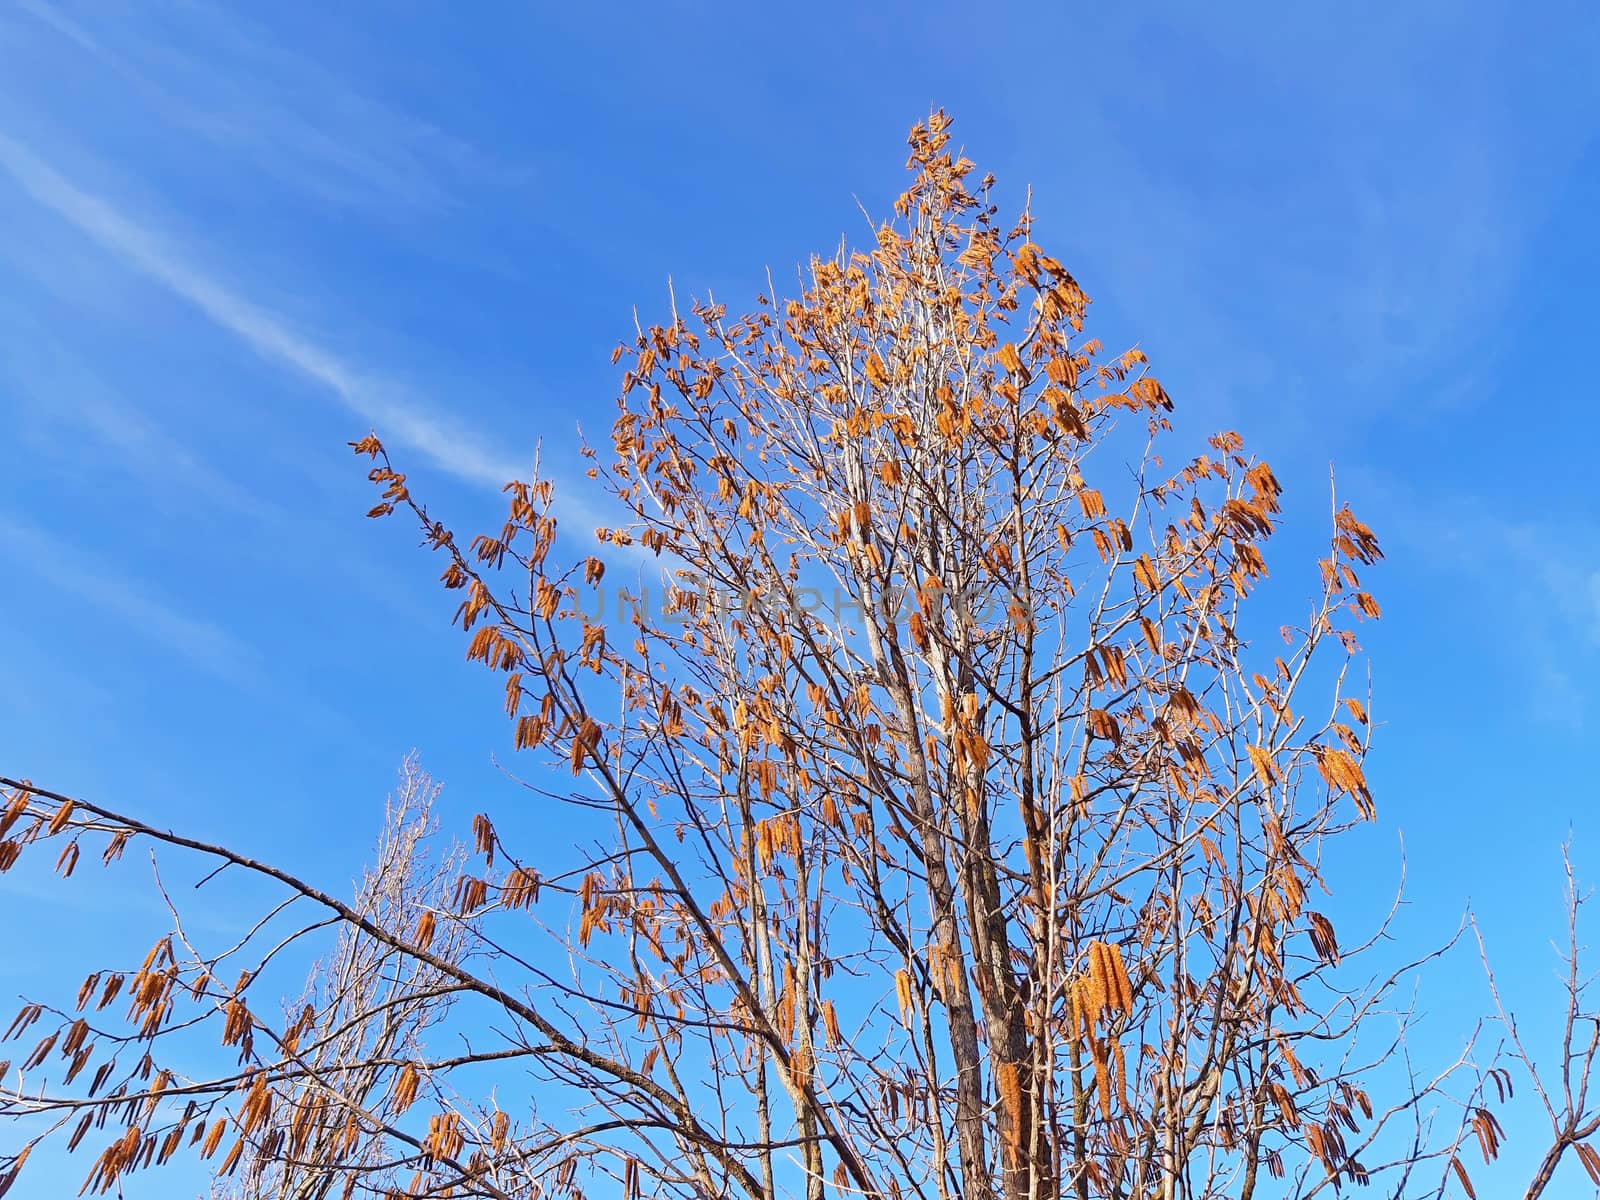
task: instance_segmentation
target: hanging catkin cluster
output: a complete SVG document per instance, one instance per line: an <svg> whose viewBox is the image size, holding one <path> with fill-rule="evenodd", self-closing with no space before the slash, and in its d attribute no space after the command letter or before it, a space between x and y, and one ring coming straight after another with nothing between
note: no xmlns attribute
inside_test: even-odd
<svg viewBox="0 0 1600 1200"><path fill-rule="evenodd" d="M1088 947L1088 965L1086 971L1074 980L1072 986L1072 1036L1086 1045L1094 1064L1102 1114L1110 1118L1113 1093L1121 1106L1126 1106L1126 1063L1121 1045L1111 1033L1111 1027L1117 1016L1132 1014L1132 984L1118 945L1091 940ZM1097 1036L1096 1025L1105 1030L1105 1036Z"/></svg>

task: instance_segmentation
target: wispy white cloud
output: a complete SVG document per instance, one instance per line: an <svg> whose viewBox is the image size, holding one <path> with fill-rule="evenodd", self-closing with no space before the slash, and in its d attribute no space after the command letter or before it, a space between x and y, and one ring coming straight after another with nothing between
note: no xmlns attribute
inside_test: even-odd
<svg viewBox="0 0 1600 1200"><path fill-rule="evenodd" d="M1485 639L1470 652L1493 657L1525 687L1541 717L1576 729L1590 718L1593 699L1584 683L1600 650L1600 541L1589 527L1563 522L1558 516L1506 513L1485 500L1453 491L1423 491L1370 472L1357 472L1359 490L1371 499L1363 508L1390 546L1393 558L1416 572L1409 585L1420 604L1450 608L1453 619L1467 621Z"/></svg>
<svg viewBox="0 0 1600 1200"><path fill-rule="evenodd" d="M1595 645L1600 646L1600 570L1592 570L1588 576L1587 600L1588 604L1587 621L1589 638Z"/></svg>
<svg viewBox="0 0 1600 1200"><path fill-rule="evenodd" d="M67 470L78 471L88 455L133 477L151 491L175 488L203 499L208 509L220 507L257 521L280 523L286 518L280 507L260 490L244 487L211 465L189 445L171 433L104 376L83 355L74 353L47 329L23 319L17 322L16 337L0 343L0 384L19 405L14 436L46 457L56 457Z"/></svg>
<svg viewBox="0 0 1600 1200"><path fill-rule="evenodd" d="M1487 607L1499 600L1525 629L1549 634L1561 644L1567 659L1600 649L1600 571L1595 570L1600 550L1592 535L1564 528L1555 520L1523 519L1499 515L1482 504L1456 497L1453 502L1431 507L1416 505L1396 509L1388 520L1427 561L1480 578L1479 603Z"/></svg>
<svg viewBox="0 0 1600 1200"><path fill-rule="evenodd" d="M99 2L89 6L18 0L15 9L24 39L58 38L80 51L166 122L209 143L213 151L322 202L361 207L364 214L390 217L449 206L469 179L476 186L506 174L476 149L423 120L380 103L305 54L282 47L238 9L221 10L201 3L168 4Z"/></svg>
<svg viewBox="0 0 1600 1200"><path fill-rule="evenodd" d="M465 480L494 488L525 472L524 467L503 455L488 441L396 395L398 389L292 329L284 320L191 264L173 242L127 216L112 202L75 185L21 142L0 133L0 167L31 196L134 269L170 290L264 357L319 386L393 442L422 452L441 468Z"/></svg>
<svg viewBox="0 0 1600 1200"><path fill-rule="evenodd" d="M92 560L75 546L0 512L0 549L10 561L12 578L28 577L49 585L58 592L76 597L120 621L128 630L171 651L204 672L233 683L253 680L260 661L253 649L213 622L183 613L164 600L146 592L129 579L119 576L110 564Z"/></svg>
<svg viewBox="0 0 1600 1200"><path fill-rule="evenodd" d="M1247 421L1256 436L1287 446L1353 442L1376 421L1481 402L1498 347L1482 331L1513 306L1524 254L1596 129L1596 105L1529 94L1501 33L1518 43L1527 25L1496 5L1481 27L1456 27L1445 8L1430 2L1371 11L1358 37L1346 37L1336 10L1308 8L1270 22L1219 23L1200 10L1111 16L1090 24L1110 63L1151 51L1147 41L1190 48L1135 91L1087 87L1064 152L1052 163L1024 165L1043 184L1035 199L1054 236L1078 239L1071 252L1088 290L1128 317L1180 402L1179 420ZM1574 29L1569 61L1548 68L1564 89L1593 90L1576 66L1583 41ZM1001 80L1024 112L1033 84ZM1093 163L1094 185L1083 186L1083 163ZM1521 29L1484 32L1503 19Z"/></svg>

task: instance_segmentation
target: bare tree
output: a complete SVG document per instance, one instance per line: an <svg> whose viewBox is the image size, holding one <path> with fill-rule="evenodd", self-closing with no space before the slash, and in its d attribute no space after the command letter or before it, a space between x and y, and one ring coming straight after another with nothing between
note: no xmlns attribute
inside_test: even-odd
<svg viewBox="0 0 1600 1200"><path fill-rule="evenodd" d="M405 1095L438 1087L436 1066L429 1063L425 1035L446 1016L459 988L441 969L366 934L357 924L339 921L335 951L313 968L304 995L283 1013L283 1027L291 1032L280 1047L284 1060L283 1119L249 1138L239 1180L219 1194L231 1200L323 1200L337 1195L350 1170L377 1177L389 1166L390 1148L381 1126L397 1118ZM389 802L374 864L360 879L351 909L361 917L382 928L417 930L431 922L437 931L428 943L445 963L461 964L469 947L468 925L451 919L451 891L465 861L465 849L453 843L443 854L430 854L438 827L432 809L439 790L413 753L402 765L400 786Z"/></svg>
<svg viewBox="0 0 1600 1200"><path fill-rule="evenodd" d="M505 527L464 544L429 513L374 435L356 444L384 495L371 515L409 514L443 560L471 657L501 676L517 749L571 772L526 784L584 850L575 867L475 820L473 854L449 888L431 871L370 879L352 904L263 862L16 779L0 830L0 866L52 839L69 871L85 841L175 847L275 883L308 929L333 922L345 935L308 1008L276 1030L248 1001L256 966L232 984L178 932L132 973L90 975L75 1013L28 1004L10 1034L39 1036L0 1112L52 1116L74 1145L95 1131L89 1190L105 1191L192 1143L255 1195L750 1197L1003 1200L1310 1197L1383 1176L1394 1194L1438 1195L1469 1180L1458 1152L1485 1082L1465 1057L1432 1073L1404 1069L1409 1006L1396 984L1435 954L1380 971L1364 965L1382 933L1340 938L1320 899L1324 846L1376 811L1362 768L1373 726L1355 630L1379 610L1357 575L1381 557L1374 533L1337 500L1301 619L1261 635L1256 593L1280 511L1280 483L1233 432L1167 462L1169 396L1137 349L1109 358L1084 331L1089 301L1066 268L1033 241L1030 215L1007 226L938 114L911 132L910 185L865 251L814 261L795 298L766 294L740 319L710 298L631 338L611 451L592 471L630 515L601 542L658 558L669 577L617 591L621 616L591 611L608 570L601 554L560 565L549 481L510 483ZM238 1072L182 1079L156 1055L212 1026L242 1057ZM471 1047L448 1057L420 1034L450 1002ZM225 957L271 961L284 939L253 937ZM99 1023L121 998L129 1029L114 1033Z"/></svg>
<svg viewBox="0 0 1600 1200"><path fill-rule="evenodd" d="M1560 1058L1554 1071L1540 1069L1536 1053L1505 1004L1481 932L1475 931L1498 1022L1505 1032L1504 1056L1522 1069L1521 1073L1531 1084L1548 1122L1548 1141L1524 1193L1525 1200L1537 1200L1547 1192L1566 1153L1572 1151L1596 1186L1600 1189L1600 1154L1590 1142L1600 1130L1600 1096L1590 1090L1600 1084L1593 1076L1600 1051L1600 1012L1592 1000L1595 978L1581 966L1580 912L1591 895L1579 890L1568 847L1563 850L1566 884L1567 935L1563 958L1564 1013L1559 1029ZM1475 1109L1468 1125L1486 1160L1496 1155L1503 1132L1486 1108ZM1511 1072L1502 1066L1492 1076L1499 1099L1504 1100L1511 1088Z"/></svg>

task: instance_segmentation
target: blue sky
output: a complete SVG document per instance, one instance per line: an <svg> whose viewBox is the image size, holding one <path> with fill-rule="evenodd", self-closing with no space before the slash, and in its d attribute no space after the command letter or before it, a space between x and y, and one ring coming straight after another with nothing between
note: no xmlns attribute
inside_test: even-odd
<svg viewBox="0 0 1600 1200"><path fill-rule="evenodd" d="M0 10L0 614L0 768L223 838L335 883L355 874L402 754L418 746L457 814L521 803L490 760L510 752L497 686L463 664L433 564L400 526L365 522L371 489L344 444L375 426L438 509L467 530L498 520L497 482L529 467L538 439L556 476L575 475L575 426L603 436L613 410L612 345L678 294L716 292L736 306L811 254L863 233L900 187L904 131L933 106L948 107L967 150L1018 205L1030 185L1041 240L1078 274L1108 347L1142 343L1178 404L1185 438L1237 426L1286 483L1290 528L1275 567L1308 566L1326 514L1328 465L1390 555L1371 579L1386 616L1370 633L1381 734L1371 767L1383 816L1334 880L1350 909L1391 888L1403 830L1415 936L1449 933L1470 898L1528 1022L1557 1013L1547 938L1560 933L1559 842L1572 830L1579 872L1600 879L1591 752L1600 742L1600 505L1591 486L1600 421L1587 375L1600 267L1600 12L1580 3L1213 7L844 5L774 8L673 4L593 10L513 4L238 4L13 1ZM0 902L81 949L160 917L104 902L117 882L7 880ZM1445 1033L1485 1002L1474 960L1463 956L1434 985ZM0 965L0 994L49 977L49 952ZM593 523L574 497L569 524Z"/></svg>

